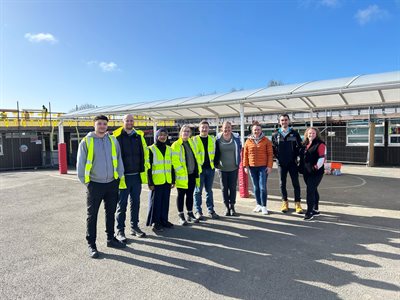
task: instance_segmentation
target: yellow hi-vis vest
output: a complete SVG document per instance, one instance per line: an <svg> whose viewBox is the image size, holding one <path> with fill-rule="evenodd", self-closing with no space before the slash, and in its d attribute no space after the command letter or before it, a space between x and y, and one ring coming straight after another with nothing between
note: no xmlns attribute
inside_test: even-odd
<svg viewBox="0 0 400 300"><path fill-rule="evenodd" d="M152 171L152 178L154 185L161 185L167 182L167 183L172 184L172 151L170 146L166 146L165 156L163 156L161 152L157 147L157 146L153 144L149 148L152 152L153 156Z"/></svg>
<svg viewBox="0 0 400 300"><path fill-rule="evenodd" d="M90 172L92 168L93 164L94 146L94 138L92 137L85 137L84 140L88 149L86 162L85 167L85 183L89 183L90 181ZM118 161L116 148L114 140L111 136L108 136L110 140L111 144L111 151L112 157L113 171L114 179L118 179L119 175L117 171Z"/></svg>
<svg viewBox="0 0 400 300"><path fill-rule="evenodd" d="M209 157L211 169L214 169L215 146L215 137L211 135L208 135L208 149L207 149ZM205 160L205 152L204 145L199 134L198 136L193 137L193 139L195 143L197 148L199 159L200 164L203 165Z"/></svg>
<svg viewBox="0 0 400 300"><path fill-rule="evenodd" d="M146 141L144 137L144 132L140 130L137 130L133 129L137 132L136 133L140 135L143 149L144 157L144 171L140 173L141 181L142 184L146 184L148 182L147 175L147 170L148 170L150 166L149 161L149 149L148 149ZM121 127L113 131L113 136L117 138L122 133L123 127ZM125 177L124 175L121 179L119 189L126 189Z"/></svg>
<svg viewBox="0 0 400 300"><path fill-rule="evenodd" d="M178 188L188 189L188 173L186 163L185 155L185 151L182 138L180 138L171 145L172 152L172 163L174 168L175 174L175 186ZM196 147L193 141L189 138L188 142L195 157L197 163L198 169L199 174L201 174L202 170L198 157ZM196 186L200 186L200 179L199 176L196 180Z"/></svg>

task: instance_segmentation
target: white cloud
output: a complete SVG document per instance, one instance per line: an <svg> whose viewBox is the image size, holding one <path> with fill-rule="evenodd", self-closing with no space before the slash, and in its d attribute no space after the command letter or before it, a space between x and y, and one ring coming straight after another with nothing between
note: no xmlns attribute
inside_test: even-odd
<svg viewBox="0 0 400 300"><path fill-rule="evenodd" d="M91 66L96 65L94 66L98 66L103 72L111 72L119 70L117 64L113 62L104 62L92 61L88 61L87 64Z"/></svg>
<svg viewBox="0 0 400 300"><path fill-rule="evenodd" d="M382 9L377 5L371 5L365 9L361 10L358 10L358 11L355 16L356 19L360 25L364 25L372 21L388 18L389 14L386 10Z"/></svg>
<svg viewBox="0 0 400 300"><path fill-rule="evenodd" d="M107 62L101 62L100 61L99 66L104 72L111 72L117 70L117 64L113 62L105 63Z"/></svg>
<svg viewBox="0 0 400 300"><path fill-rule="evenodd" d="M33 43L46 42L53 44L57 42L57 40L52 34L48 33L37 33L39 34L26 33L25 36L25 38L29 41Z"/></svg>

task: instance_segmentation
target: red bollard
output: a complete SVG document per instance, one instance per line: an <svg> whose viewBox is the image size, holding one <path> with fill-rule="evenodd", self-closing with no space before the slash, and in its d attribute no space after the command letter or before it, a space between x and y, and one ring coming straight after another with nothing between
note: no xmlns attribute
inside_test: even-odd
<svg viewBox="0 0 400 300"><path fill-rule="evenodd" d="M58 146L58 154L59 166L59 170L60 174L67 174L67 169L68 171L67 164L67 157L66 144L64 143L59 143Z"/></svg>
<svg viewBox="0 0 400 300"><path fill-rule="evenodd" d="M239 187L240 197L243 198L249 198L249 190L248 173L247 175L244 171L244 169L241 161L239 168L239 174L238 172L239 180ZM242 149L241 157L243 158L243 151ZM241 160L242 162L242 159Z"/></svg>

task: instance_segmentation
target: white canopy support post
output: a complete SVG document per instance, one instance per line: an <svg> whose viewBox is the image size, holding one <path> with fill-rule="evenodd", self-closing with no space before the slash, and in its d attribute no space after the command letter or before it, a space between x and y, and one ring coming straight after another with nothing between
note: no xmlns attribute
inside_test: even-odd
<svg viewBox="0 0 400 300"><path fill-rule="evenodd" d="M63 122L62 119L58 125L58 130L59 136L58 143L61 144L59 143L64 143L64 133Z"/></svg>
<svg viewBox="0 0 400 300"><path fill-rule="evenodd" d="M313 127L313 111L314 110L310 109L310 127Z"/></svg>
<svg viewBox="0 0 400 300"><path fill-rule="evenodd" d="M157 127L157 123L154 119L153 121L153 139L155 144L156 142L156 135Z"/></svg>
<svg viewBox="0 0 400 300"><path fill-rule="evenodd" d="M241 142L243 146L244 144L244 125L245 127L244 120L244 104L240 104L240 130Z"/></svg>
<svg viewBox="0 0 400 300"><path fill-rule="evenodd" d="M216 121L214 122L216 122L215 127L215 136L218 134L219 130L219 124L220 120L219 117L216 117Z"/></svg>

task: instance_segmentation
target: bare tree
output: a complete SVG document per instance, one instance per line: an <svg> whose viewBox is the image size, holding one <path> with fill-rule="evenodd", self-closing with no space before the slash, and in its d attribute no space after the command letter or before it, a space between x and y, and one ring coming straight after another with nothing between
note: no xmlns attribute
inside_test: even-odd
<svg viewBox="0 0 400 300"><path fill-rule="evenodd" d="M279 86L285 84L281 81L279 80L275 80L273 79L269 81L267 86L270 87L275 86Z"/></svg>
<svg viewBox="0 0 400 300"><path fill-rule="evenodd" d="M92 104L86 103L79 106L77 104L76 107L73 109L69 110L69 112L71 112L83 110L93 108L97 108L97 106Z"/></svg>

